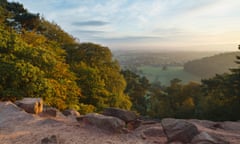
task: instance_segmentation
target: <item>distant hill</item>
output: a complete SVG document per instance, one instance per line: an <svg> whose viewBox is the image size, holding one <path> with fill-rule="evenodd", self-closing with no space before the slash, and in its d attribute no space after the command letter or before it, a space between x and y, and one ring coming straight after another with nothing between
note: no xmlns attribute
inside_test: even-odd
<svg viewBox="0 0 240 144"><path fill-rule="evenodd" d="M193 74L201 77L202 78L209 78L217 74L221 74L230 72L229 69L230 68L238 67L237 66L236 62L235 64L236 56L239 55L240 55L240 52L231 52L229 53L224 53L196 60L190 61L184 64L184 70Z"/></svg>
<svg viewBox="0 0 240 144"><path fill-rule="evenodd" d="M207 52L185 51L166 51L154 50L150 51L142 50L121 50L119 51L113 51L114 56L119 62L122 68L132 69L133 67L148 66L158 67L167 66L183 66L183 64L189 61L202 58L204 57L211 56L220 52Z"/></svg>

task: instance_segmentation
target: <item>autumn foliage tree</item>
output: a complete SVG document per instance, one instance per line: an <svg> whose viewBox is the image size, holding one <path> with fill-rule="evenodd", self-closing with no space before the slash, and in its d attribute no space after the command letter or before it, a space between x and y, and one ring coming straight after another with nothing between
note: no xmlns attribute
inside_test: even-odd
<svg viewBox="0 0 240 144"><path fill-rule="evenodd" d="M131 108L131 103L128 96L124 94L124 90L126 86L126 83L123 77L120 73L120 67L117 61L113 60L111 51L106 47L99 45L91 43L84 43L80 44L70 45L66 48L67 54L67 61L70 65L72 70L77 74L78 78L77 83L82 88L83 96L83 102L87 104L94 105L97 110L101 110L106 107L117 107L127 109Z"/></svg>
<svg viewBox="0 0 240 144"><path fill-rule="evenodd" d="M1 33L0 34L0 52L1 70L0 74L1 76L0 87L1 99L9 99L13 100L22 98L23 97L43 97L47 103L60 109L62 109L76 105L77 105L80 94L80 90L77 86L75 82L76 78L73 73L69 71L68 66L64 61L61 55L56 49L60 49L60 47L56 45L52 45L52 42L49 42L40 35L34 34L36 36L27 37L32 40L24 40L24 34L21 36L13 32L9 32L5 30L2 26L0 29ZM43 39L40 42L39 39Z"/></svg>

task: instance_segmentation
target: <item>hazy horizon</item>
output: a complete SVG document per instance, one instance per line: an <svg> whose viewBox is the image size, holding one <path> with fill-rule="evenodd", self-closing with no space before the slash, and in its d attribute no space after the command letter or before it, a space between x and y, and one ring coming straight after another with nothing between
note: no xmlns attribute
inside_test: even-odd
<svg viewBox="0 0 240 144"><path fill-rule="evenodd" d="M143 0L136 1L132 0L120 0L116 1L112 0L80 0L82 1L74 0L69 1L63 0L44 0L36 2L31 0L9 0L11 1L20 2L31 12L39 14L48 20L56 23L61 26L64 30L80 40L80 42L92 42L101 44L108 47L113 50L122 49L139 49L150 50L185 51L237 51L237 47L239 43L240 35L240 1L236 0L201 0L197 1L193 0L188 1L180 0L151 0L147 1Z"/></svg>

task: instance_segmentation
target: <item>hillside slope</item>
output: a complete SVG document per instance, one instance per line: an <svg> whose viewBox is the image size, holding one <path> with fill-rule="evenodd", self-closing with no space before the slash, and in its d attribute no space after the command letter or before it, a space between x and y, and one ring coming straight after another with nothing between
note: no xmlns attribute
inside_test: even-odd
<svg viewBox="0 0 240 144"><path fill-rule="evenodd" d="M201 77L202 78L208 78L212 77L217 74L221 74L230 72L229 69L229 68L233 68L237 67L237 66L236 62L235 64L236 56L240 54L239 52L232 52L230 53L224 53L209 57L206 57L201 59L195 60L188 62L184 65L184 70L193 74Z"/></svg>

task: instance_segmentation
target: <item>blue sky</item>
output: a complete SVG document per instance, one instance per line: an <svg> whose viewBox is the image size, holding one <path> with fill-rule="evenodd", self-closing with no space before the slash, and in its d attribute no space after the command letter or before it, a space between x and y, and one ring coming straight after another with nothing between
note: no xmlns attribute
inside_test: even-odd
<svg viewBox="0 0 240 144"><path fill-rule="evenodd" d="M39 13L47 19L60 25L63 29L79 39L82 42L92 42L99 43L113 49L141 49L188 50L196 50L203 51L207 50L220 51L237 50L237 45L240 44L240 0L43 0L39 1L27 0L13 0L24 4L25 8L34 13Z"/></svg>

